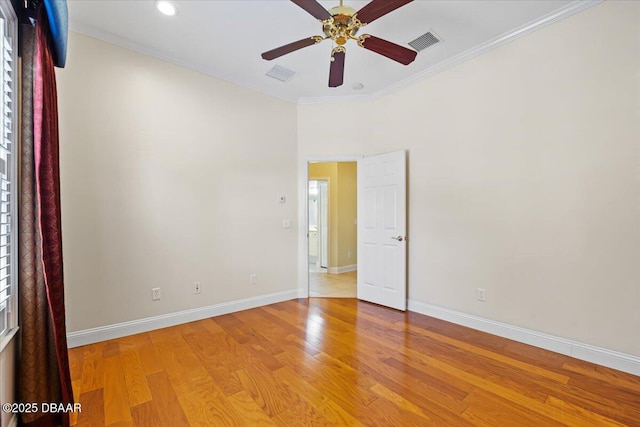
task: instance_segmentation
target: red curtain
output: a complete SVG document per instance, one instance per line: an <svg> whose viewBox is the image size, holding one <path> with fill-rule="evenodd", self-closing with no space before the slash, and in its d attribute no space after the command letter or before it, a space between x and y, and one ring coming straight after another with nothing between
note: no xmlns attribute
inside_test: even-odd
<svg viewBox="0 0 640 427"><path fill-rule="evenodd" d="M20 251L20 306L21 344L19 363L20 379L19 384L20 400L24 402L54 402L66 404L73 403L72 385L70 377L66 337L60 203L59 152L57 97L55 74L46 15L41 7L34 34L33 28L23 28L23 126L21 173ZM37 413L33 414L22 414L21 424L29 426L69 426L69 415L65 413Z"/></svg>

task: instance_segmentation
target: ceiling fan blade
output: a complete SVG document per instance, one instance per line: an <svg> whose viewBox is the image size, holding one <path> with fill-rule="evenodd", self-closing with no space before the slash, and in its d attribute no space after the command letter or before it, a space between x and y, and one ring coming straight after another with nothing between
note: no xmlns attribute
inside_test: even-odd
<svg viewBox="0 0 640 427"><path fill-rule="evenodd" d="M329 12L315 0L290 0L294 3L306 11L317 19L321 20L325 20L331 18L331 16Z"/></svg>
<svg viewBox="0 0 640 427"><path fill-rule="evenodd" d="M329 81L329 87L337 87L342 85L344 76L345 56L346 52L343 47L336 47L332 52L332 61L330 66Z"/></svg>
<svg viewBox="0 0 640 427"><path fill-rule="evenodd" d="M372 51L405 65L407 65L414 61L417 55L416 51L404 47L377 37L369 35L362 35L358 43L362 47Z"/></svg>
<svg viewBox="0 0 640 427"><path fill-rule="evenodd" d="M324 39L319 36L314 36L307 38L303 39L284 45L261 54L262 58L266 60L272 60L279 57L292 52L318 43Z"/></svg>
<svg viewBox="0 0 640 427"><path fill-rule="evenodd" d="M356 15L359 20L364 24L367 24L383 16L404 5L409 3L414 0L372 0L372 1L359 10Z"/></svg>

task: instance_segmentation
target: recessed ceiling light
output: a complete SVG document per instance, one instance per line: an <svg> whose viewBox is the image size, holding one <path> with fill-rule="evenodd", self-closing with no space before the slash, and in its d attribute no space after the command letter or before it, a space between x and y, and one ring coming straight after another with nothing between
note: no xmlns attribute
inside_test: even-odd
<svg viewBox="0 0 640 427"><path fill-rule="evenodd" d="M175 5L168 1L162 0L156 2L156 6L159 11L163 14L168 16L172 16L176 14L177 13L177 9Z"/></svg>
<svg viewBox="0 0 640 427"><path fill-rule="evenodd" d="M360 83L355 83L352 85L352 89L355 90L362 90L364 88L364 84Z"/></svg>

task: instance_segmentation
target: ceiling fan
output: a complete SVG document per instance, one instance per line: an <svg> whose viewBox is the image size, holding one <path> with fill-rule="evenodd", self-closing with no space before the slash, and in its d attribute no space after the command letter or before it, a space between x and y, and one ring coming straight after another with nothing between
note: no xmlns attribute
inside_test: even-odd
<svg viewBox="0 0 640 427"><path fill-rule="evenodd" d="M324 36L314 36L293 42L265 52L261 55L264 60L271 60L300 49L319 43L324 40L331 39L338 45L332 50L329 77L329 87L337 87L343 85L346 48L344 46L349 39L356 41L359 46L384 56L405 65L409 64L415 60L417 52L380 38L367 34L355 36L360 28L404 5L413 0L373 0L358 11L350 7L342 5L344 0L340 0L340 5L327 10L315 0L290 0L316 18L321 21Z"/></svg>

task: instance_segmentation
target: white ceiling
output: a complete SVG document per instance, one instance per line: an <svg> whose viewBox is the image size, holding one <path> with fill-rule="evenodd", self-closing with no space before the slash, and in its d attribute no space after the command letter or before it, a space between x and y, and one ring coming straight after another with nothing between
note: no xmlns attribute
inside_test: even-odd
<svg viewBox="0 0 640 427"><path fill-rule="evenodd" d="M297 5L287 0L175 0L179 13L171 18L157 12L154 0L68 0L70 28L75 31L175 63L274 96L299 103L360 98L376 98L503 43L597 3L600 0L500 0L494 1L416 0L382 17L360 30L359 34L368 33L407 47L407 43L428 31L434 32L443 41L420 52L412 64L405 66L359 47L352 41L348 41L343 87L328 88L329 60L332 43L328 40L270 61L262 60L260 53L309 36L322 34L320 23ZM286 84L264 75L276 64L297 72ZM346 0L345 4L358 10L369 2L365 0ZM336 1L319 1L327 10L340 3ZM365 86L360 91L352 88L357 82Z"/></svg>

